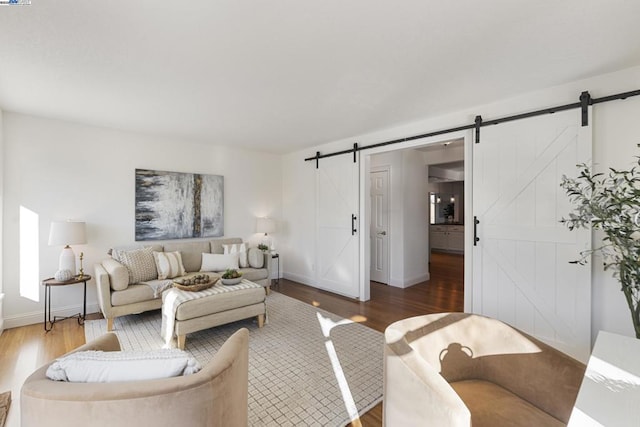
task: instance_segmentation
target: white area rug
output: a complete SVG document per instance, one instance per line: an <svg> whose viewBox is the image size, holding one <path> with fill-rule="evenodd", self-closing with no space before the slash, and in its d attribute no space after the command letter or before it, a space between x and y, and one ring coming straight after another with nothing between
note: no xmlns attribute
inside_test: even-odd
<svg viewBox="0 0 640 427"><path fill-rule="evenodd" d="M383 334L357 323L347 323L338 316L273 291L267 298L268 323L260 329L254 319L240 321L187 335L185 350L192 354L201 364L206 364L216 351L233 332L242 327L247 327L250 332L249 389L249 425L254 426L342 426L351 421L352 410L347 410L350 394L359 413L363 413L382 400L383 362ZM161 348L163 343L160 335L161 315L160 310L116 318L114 328L124 350ZM86 321L85 332L87 342L106 332L106 319ZM342 322L331 329L329 339L323 335L318 314L323 318L326 330L335 322ZM344 374L349 389L339 387L340 368ZM333 347L340 367L334 370L330 357Z"/></svg>

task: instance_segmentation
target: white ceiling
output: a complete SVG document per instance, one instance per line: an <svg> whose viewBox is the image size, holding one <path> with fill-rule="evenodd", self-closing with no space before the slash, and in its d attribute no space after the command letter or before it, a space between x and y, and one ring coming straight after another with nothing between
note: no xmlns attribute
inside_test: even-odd
<svg viewBox="0 0 640 427"><path fill-rule="evenodd" d="M374 0L272 1L225 0L158 1L154 0L32 0L32 6L0 6L0 109L115 128L283 153L505 98L510 96L640 64L640 1L636 0L407 0L400 2Z"/></svg>

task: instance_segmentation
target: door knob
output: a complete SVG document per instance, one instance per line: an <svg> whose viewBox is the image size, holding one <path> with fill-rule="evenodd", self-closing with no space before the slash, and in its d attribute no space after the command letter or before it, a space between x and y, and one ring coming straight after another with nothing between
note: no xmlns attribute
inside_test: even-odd
<svg viewBox="0 0 640 427"><path fill-rule="evenodd" d="M382 231L377 233L379 235L385 235L387 234L386 231Z"/></svg>

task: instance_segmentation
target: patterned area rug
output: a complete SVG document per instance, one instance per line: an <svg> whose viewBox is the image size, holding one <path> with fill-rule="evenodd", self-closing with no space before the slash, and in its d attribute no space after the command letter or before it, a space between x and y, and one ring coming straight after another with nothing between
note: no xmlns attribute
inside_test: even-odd
<svg viewBox="0 0 640 427"><path fill-rule="evenodd" d="M242 327L248 328L250 332L249 389L249 426L343 426L381 401L383 374L383 334L320 309L273 291L267 298L267 325L258 329L255 319L240 321L187 335L185 349L202 364L206 364L216 351L233 332ZM162 348L160 310L116 318L114 328L124 350ZM86 321L85 332L87 342L106 332L106 319ZM328 332L328 339L322 331Z"/></svg>

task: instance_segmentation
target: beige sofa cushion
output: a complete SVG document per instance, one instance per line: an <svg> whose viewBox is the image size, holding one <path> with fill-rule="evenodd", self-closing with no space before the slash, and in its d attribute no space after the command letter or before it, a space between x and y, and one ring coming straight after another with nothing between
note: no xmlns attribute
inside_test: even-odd
<svg viewBox="0 0 640 427"><path fill-rule="evenodd" d="M172 252L179 251L182 257L182 261L186 272L196 272L200 271L202 254L210 252L210 246L208 241L191 241L187 242L168 242L164 244L164 252Z"/></svg>
<svg viewBox="0 0 640 427"><path fill-rule="evenodd" d="M128 270L124 265L113 259L106 259L101 263L109 275L111 289L115 291L123 290L127 288L129 284L129 274Z"/></svg>
<svg viewBox="0 0 640 427"><path fill-rule="evenodd" d="M238 270L241 274L242 272L242 277L247 280L255 282L259 280L266 279L268 278L268 271L263 268L259 269L251 268L242 268Z"/></svg>
<svg viewBox="0 0 640 427"><path fill-rule="evenodd" d="M264 302L265 298L265 292L263 287L256 287L258 288L243 289L225 293L217 294L193 300L187 301L179 305L176 311L176 320L180 321L190 319L234 309L239 307L243 307L258 303Z"/></svg>
<svg viewBox="0 0 640 427"><path fill-rule="evenodd" d="M153 290L150 286L143 284L131 284L126 289L112 292L111 295L111 306L119 306L141 302L155 299Z"/></svg>

